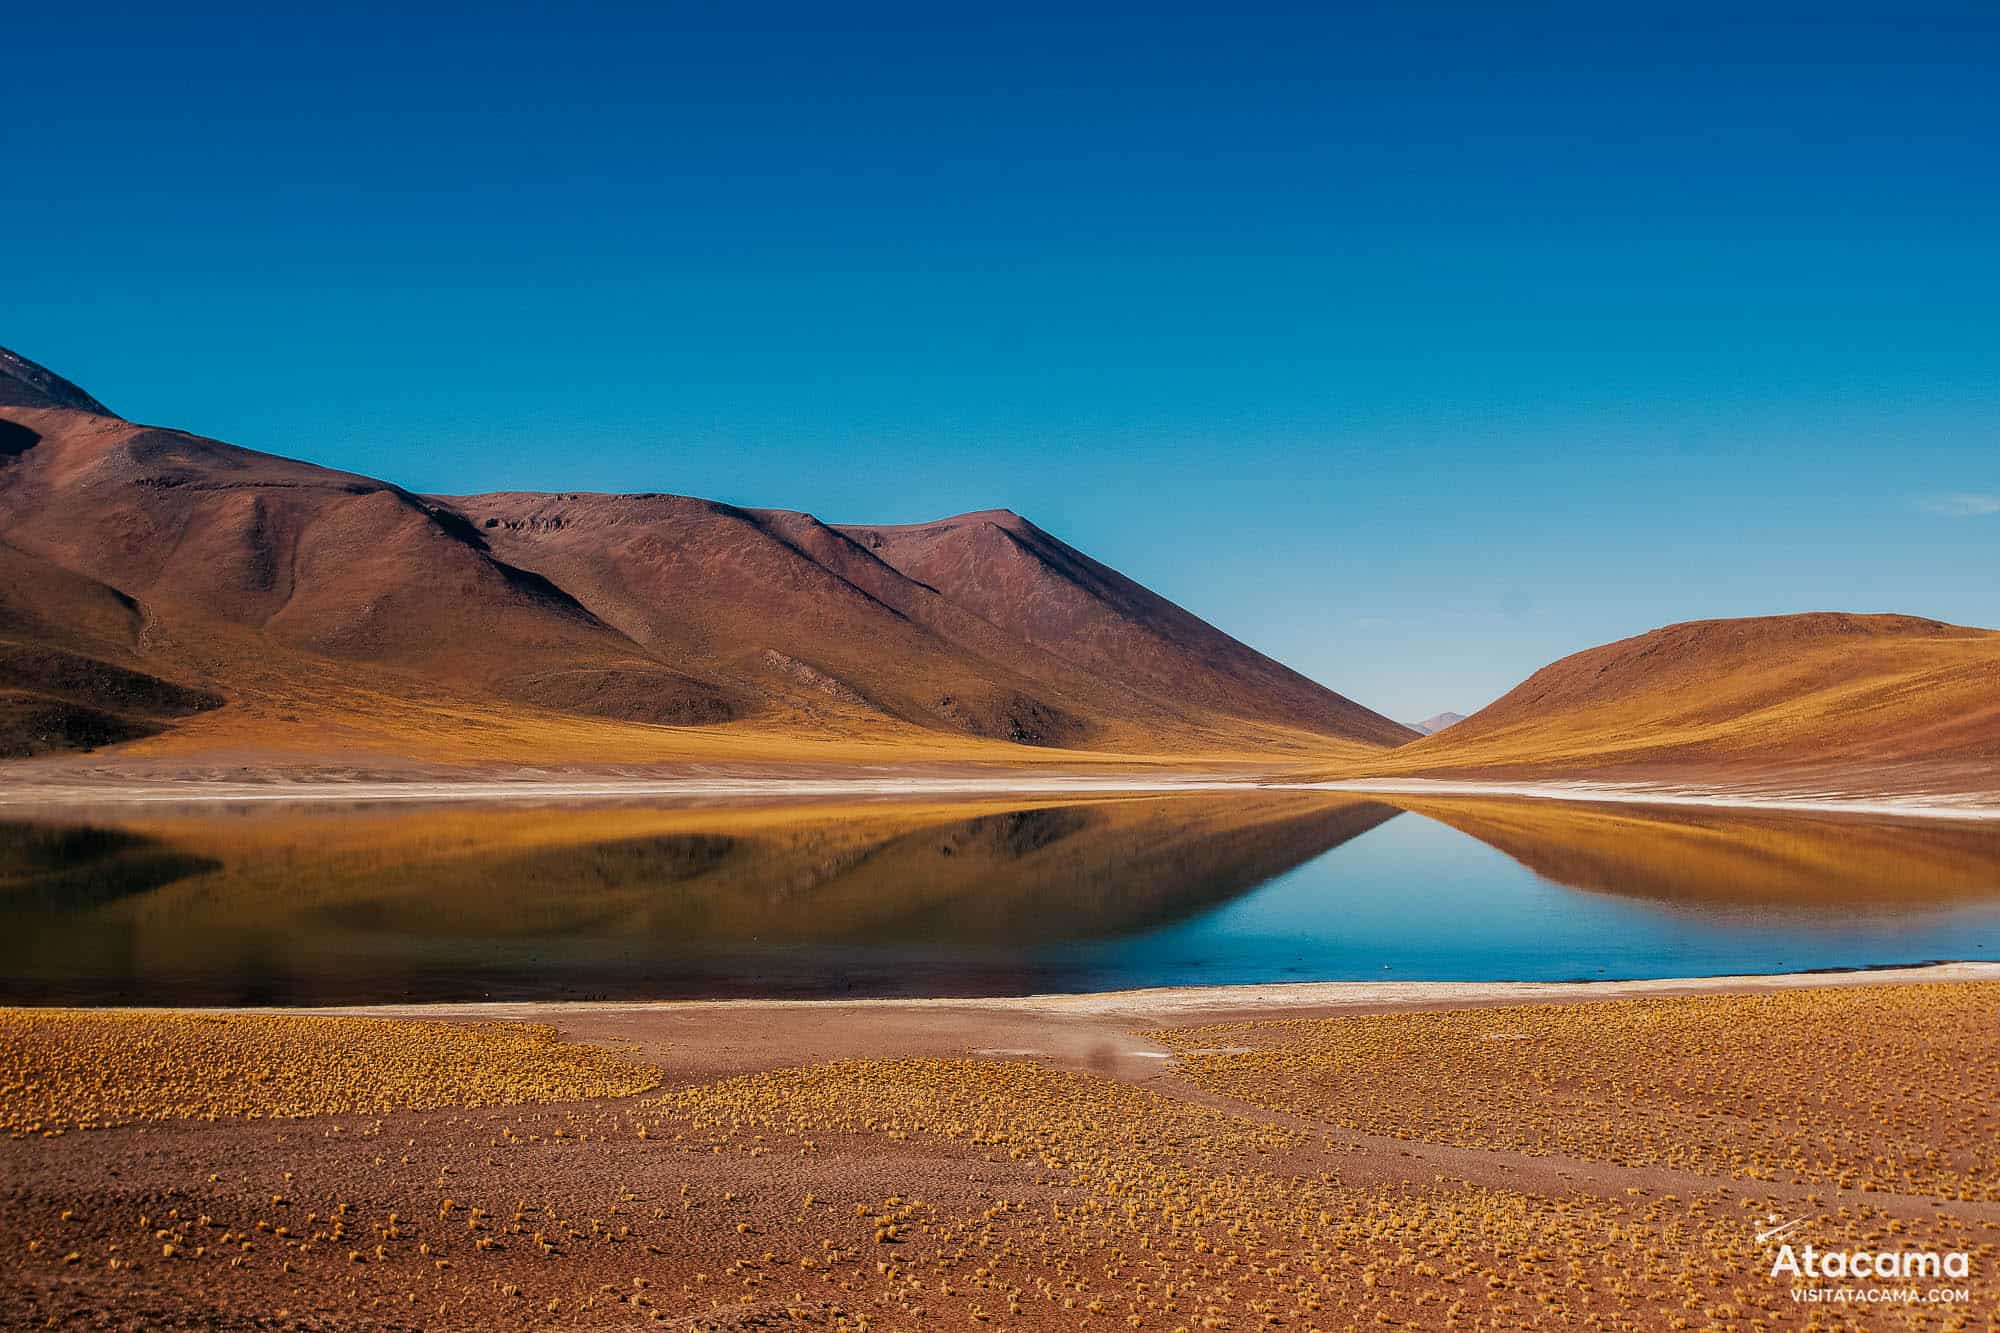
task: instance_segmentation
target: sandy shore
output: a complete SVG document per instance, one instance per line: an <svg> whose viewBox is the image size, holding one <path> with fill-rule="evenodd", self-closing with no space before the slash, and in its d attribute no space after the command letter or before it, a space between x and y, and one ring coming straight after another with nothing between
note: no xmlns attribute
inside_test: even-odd
<svg viewBox="0 0 2000 1333"><path fill-rule="evenodd" d="M699 1016L708 1013L765 1013L788 1022L805 1013L829 1012L843 1015L843 1021L870 1023L887 1011L1030 1017L1107 1017L1127 1024L1199 1018L1204 1021L1271 1016L1479 1005L1575 1002L1674 994L1735 994L1809 987L1886 985L1954 981L2000 981L2000 962L1970 961L1838 971L1570 982L1348 981L1142 988L1118 991L968 998L738 999L719 1000L483 1002L205 1010L198 1012L246 1012L527 1021L562 1024L598 1014Z"/></svg>
<svg viewBox="0 0 2000 1333"><path fill-rule="evenodd" d="M986 777L879 775L863 771L839 777L703 777L579 779L551 778L360 781L42 782L0 784L0 805L86 804L220 804L254 802L532 802L645 800L730 801L875 798L916 799L955 797L1184 793L1260 790L1264 783L1197 772L1156 777L1011 774Z"/></svg>
<svg viewBox="0 0 2000 1333"><path fill-rule="evenodd" d="M695 1080L838 1059L1018 1058L1125 1079L1149 1079L1171 1062L1171 1053L1135 1034L1150 1028L1533 1004L1583 1004L1650 997L1756 995L1815 989L2000 981L2000 962L1957 962L1850 971L1591 982L1340 982L1138 989L1125 991L995 998L488 1002L372 1005L313 1008L160 1011L190 1014L290 1014L469 1022L519 1022L551 1025L565 1038L631 1052L660 1068L671 1081Z"/></svg>

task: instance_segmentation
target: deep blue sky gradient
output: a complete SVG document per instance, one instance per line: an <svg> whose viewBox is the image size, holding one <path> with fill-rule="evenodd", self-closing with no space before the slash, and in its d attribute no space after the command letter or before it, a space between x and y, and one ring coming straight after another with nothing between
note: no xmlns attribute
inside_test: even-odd
<svg viewBox="0 0 2000 1333"><path fill-rule="evenodd" d="M1990 6L1000 6L739 4L289 15L41 6L7 16L0 341L76 379L125 414L435 489L663 489L879 523L1006 505L1337 689L1402 718L1480 706L1553 657L1677 619L1828 608L1898 610L2000 626L2000 14Z"/></svg>

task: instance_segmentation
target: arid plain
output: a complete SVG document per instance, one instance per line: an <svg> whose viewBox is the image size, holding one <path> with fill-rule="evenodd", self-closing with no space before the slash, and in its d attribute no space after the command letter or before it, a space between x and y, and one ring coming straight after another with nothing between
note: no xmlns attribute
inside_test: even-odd
<svg viewBox="0 0 2000 1333"><path fill-rule="evenodd" d="M125 1328L1363 1328L1992 1328L2000 1234L2000 1160L1994 1156L1996 969L1960 968L1819 982L1742 981L1691 988L1545 988L1531 1005L1461 991L1343 992L1275 1008L1268 996L1194 993L1092 1001L575 1007L384 1018L13 1010L0 1023L11 1081L0 1103L11 1196L0 1225L8 1325ZM1795 1301L1762 1236L1790 1222L1823 1248L1965 1253L1964 1299L1839 1307Z"/></svg>

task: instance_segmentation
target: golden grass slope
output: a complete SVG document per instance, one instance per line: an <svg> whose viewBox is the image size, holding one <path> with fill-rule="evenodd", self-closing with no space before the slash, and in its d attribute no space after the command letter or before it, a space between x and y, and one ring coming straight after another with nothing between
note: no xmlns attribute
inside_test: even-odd
<svg viewBox="0 0 2000 1333"><path fill-rule="evenodd" d="M1364 763L1366 773L1383 775L1717 777L1837 770L1893 784L1994 786L2000 770L2000 633L1905 616L1815 613L1679 624L1572 655L1538 671L1510 693L1460 724Z"/></svg>

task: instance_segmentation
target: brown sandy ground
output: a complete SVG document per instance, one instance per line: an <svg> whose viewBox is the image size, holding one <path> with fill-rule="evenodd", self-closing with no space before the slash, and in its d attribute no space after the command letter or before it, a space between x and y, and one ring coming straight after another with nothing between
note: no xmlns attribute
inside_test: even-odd
<svg viewBox="0 0 2000 1333"><path fill-rule="evenodd" d="M2000 1162L1994 1129L2000 983L1908 984L1907 975L1689 986L1536 989L1565 1003L1437 1008L1436 995L1386 1010L1382 987L1281 1012L1240 992L986 1003L519 1007L524 1018L559 1014L562 1033L468 1024L462 1006L441 1020L19 1012L7 1015L0 1325L9 1328L1041 1328L1996 1328L2000 1318ZM1800 1218L1795 1237L1826 1247L1966 1250L1972 1257L1964 1304L1796 1305L1756 1232ZM490 1050L496 1075L433 1082L422 1062ZM261 1101L251 1070L313 1071L273 1091L263 1119L232 1118ZM118 1127L31 1134L67 1109ZM132 1091L102 1116L101 1057ZM657 1079L663 1089L606 1097L592 1079ZM521 1093L559 1101L492 1106ZM143 1038L104 1044L124 1024Z"/></svg>

